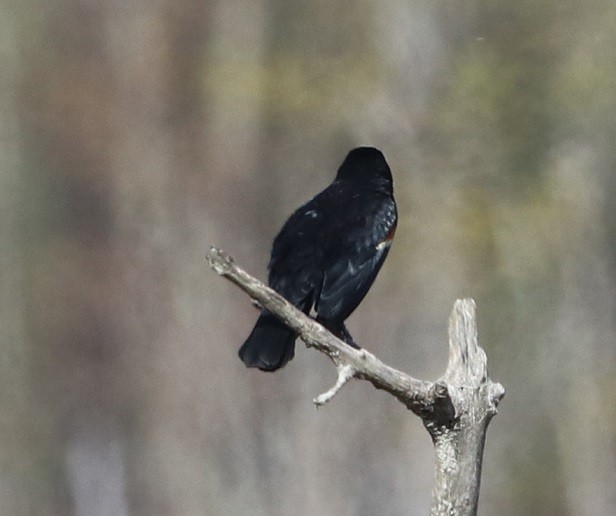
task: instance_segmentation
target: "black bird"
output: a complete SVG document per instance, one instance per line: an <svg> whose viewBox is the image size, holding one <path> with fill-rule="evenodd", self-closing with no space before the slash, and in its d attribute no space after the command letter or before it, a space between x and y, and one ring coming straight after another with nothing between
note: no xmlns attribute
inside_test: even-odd
<svg viewBox="0 0 616 516"><path fill-rule="evenodd" d="M333 333L353 347L358 347L343 323L366 295L387 255L396 229L397 215L391 171L382 153L373 147L359 147L349 152L339 169L333 183L291 215L274 241L269 267L269 285L307 315L314 308L317 320ZM267 310L263 310L252 332L239 351L239 356L247 367L256 367L264 371L276 371L293 358L296 334Z"/></svg>

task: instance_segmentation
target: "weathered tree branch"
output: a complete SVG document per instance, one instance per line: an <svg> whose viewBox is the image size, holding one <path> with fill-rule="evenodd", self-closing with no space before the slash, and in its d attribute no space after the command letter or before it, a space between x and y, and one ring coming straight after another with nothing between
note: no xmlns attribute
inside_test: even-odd
<svg viewBox="0 0 616 516"><path fill-rule="evenodd" d="M339 380L334 388L315 399L315 404L320 405L330 400L348 379L353 377L368 380L377 388L387 390L418 415L442 406L448 398L446 386L442 383L435 384L415 379L406 374L384 364L371 353L363 349L358 350L351 347L336 337L313 319L307 316L277 293L235 265L232 258L220 250L212 248L208 254L208 259L211 266L217 273L227 278L237 285L262 306L276 315L298 334L308 347L313 347L329 356L339 370L345 369L344 377L348 377L343 381ZM452 408L443 406L449 416Z"/></svg>
<svg viewBox="0 0 616 516"><path fill-rule="evenodd" d="M418 380L385 364L365 349L354 349L337 338L314 320L303 313L274 291L235 265L232 257L212 247L207 256L211 267L219 274L229 279L243 290L256 302L276 315L298 334L306 344L326 354L334 363L338 371L338 379L333 387L312 401L318 406L328 402L352 378L366 379L377 388L388 391L422 419L434 442L436 461L436 473L431 515L471 515L476 514L484 443L488 424L505 392L500 384L492 382L488 376L486 355L477 342L476 313L474 300L456 300L449 322L449 363L444 376L435 382Z"/></svg>

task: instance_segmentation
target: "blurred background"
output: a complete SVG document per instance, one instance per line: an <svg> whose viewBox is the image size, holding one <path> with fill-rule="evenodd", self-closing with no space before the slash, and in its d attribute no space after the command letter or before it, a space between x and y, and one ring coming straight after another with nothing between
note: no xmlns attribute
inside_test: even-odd
<svg viewBox="0 0 616 516"><path fill-rule="evenodd" d="M327 358L298 344L296 359L275 375L246 370L235 354L258 316L245 295L210 270L204 257L211 244L227 250L247 271L265 279L271 241L289 213L329 183L349 148L363 144L382 148L393 170L400 217L396 240L376 284L348 324L356 339L387 363L422 379L437 379L447 366L446 321L456 297L474 297L478 304L480 340L487 352L492 375L508 392L488 432L480 506L483 515L607 515L616 513L616 326L614 303L616 279L616 4L609 0L382 1L196 0L4 0L0 20L0 264L0 513L10 515L427 515L433 474L432 444L420 421L390 396L363 382L351 382L328 406L316 411L310 400L333 384L336 374Z"/></svg>

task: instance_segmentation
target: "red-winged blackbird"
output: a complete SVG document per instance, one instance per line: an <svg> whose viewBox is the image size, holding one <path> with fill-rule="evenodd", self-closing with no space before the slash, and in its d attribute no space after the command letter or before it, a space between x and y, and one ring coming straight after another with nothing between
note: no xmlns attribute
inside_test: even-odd
<svg viewBox="0 0 616 516"><path fill-rule="evenodd" d="M333 333L353 347L358 347L343 323L366 295L386 257L396 229L397 215L391 171L382 153L372 147L360 147L351 151L342 163L332 184L301 207L290 217L274 240L269 269L269 285L306 314L314 308L317 320ZM252 332L239 351L239 356L247 367L256 367L265 371L276 371L293 358L296 334L267 310L263 310Z"/></svg>

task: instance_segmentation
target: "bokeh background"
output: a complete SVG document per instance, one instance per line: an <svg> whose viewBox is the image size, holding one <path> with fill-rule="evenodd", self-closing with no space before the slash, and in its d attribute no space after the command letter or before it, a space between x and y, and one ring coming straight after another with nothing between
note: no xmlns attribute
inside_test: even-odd
<svg viewBox="0 0 616 516"><path fill-rule="evenodd" d="M316 411L310 400L333 383L336 373L326 358L299 345L295 360L275 375L245 369L235 354L258 316L245 295L209 270L204 256L211 244L224 248L247 270L264 279L272 238L291 211L328 184L348 149L360 144L381 147L392 166L401 221L389 258L370 294L348 323L355 338L389 364L420 378L436 379L446 368L446 320L456 297L473 297L478 302L480 341L486 349L493 378L506 386L507 395L488 432L480 510L483 515L610 515L616 513L616 174L616 4L610 0L379 1L199 0L3 0L0 21L0 335L0 513L8 515L426 515L433 476L432 445L420 422L392 397L363 382L349 383L330 405Z"/></svg>

